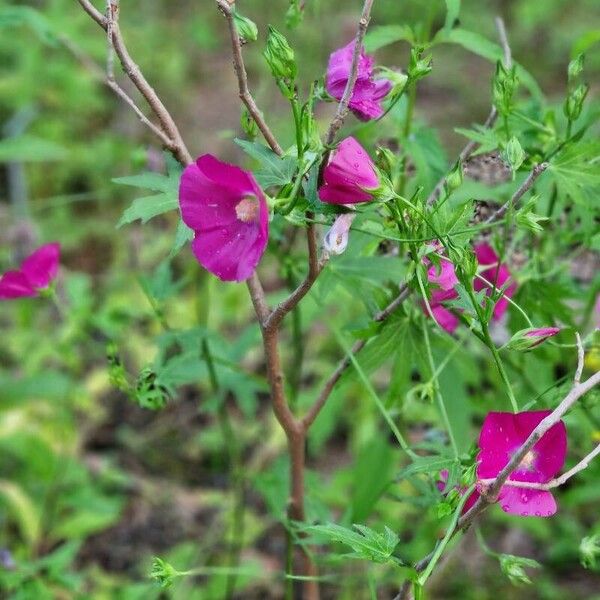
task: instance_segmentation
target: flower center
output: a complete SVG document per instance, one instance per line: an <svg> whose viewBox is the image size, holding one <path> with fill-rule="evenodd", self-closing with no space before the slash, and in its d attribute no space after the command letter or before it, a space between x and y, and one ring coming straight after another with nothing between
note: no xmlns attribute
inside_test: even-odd
<svg viewBox="0 0 600 600"><path fill-rule="evenodd" d="M235 207L236 217L241 221L245 223L254 222L258 220L260 206L256 196L251 195L243 198L241 200Z"/></svg>
<svg viewBox="0 0 600 600"><path fill-rule="evenodd" d="M534 470L534 463L537 457L537 453L531 449L523 458L519 464L519 468L525 470Z"/></svg>

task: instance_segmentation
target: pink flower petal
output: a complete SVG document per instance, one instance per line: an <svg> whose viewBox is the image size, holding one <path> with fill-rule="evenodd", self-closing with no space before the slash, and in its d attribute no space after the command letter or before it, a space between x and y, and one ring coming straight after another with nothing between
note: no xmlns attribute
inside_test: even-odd
<svg viewBox="0 0 600 600"><path fill-rule="evenodd" d="M450 311L442 306L434 306L436 307L431 307L431 311L436 321L446 332L450 333L454 333L460 322L460 320Z"/></svg>
<svg viewBox="0 0 600 600"><path fill-rule="evenodd" d="M57 276L60 257L60 244L55 242L44 245L37 249L23 261L20 271L23 273L33 288L38 289L45 289Z"/></svg>
<svg viewBox="0 0 600 600"><path fill-rule="evenodd" d="M8 271L0 277L0 300L14 299L24 297L33 297L37 295L37 291L31 284L25 275L20 271Z"/></svg>
<svg viewBox="0 0 600 600"><path fill-rule="evenodd" d="M366 190L378 188L379 180L373 163L366 151L354 138L348 137L341 142L332 154L329 162L323 172L323 183L318 192L320 199L325 202L337 204L351 204L369 201L374 197Z"/></svg>
<svg viewBox="0 0 600 600"><path fill-rule="evenodd" d="M449 261L444 258L441 258L439 268L434 263L430 266L427 272L429 282L438 285L442 290L446 291L453 290L458 283L458 279L455 273L454 265Z"/></svg>
<svg viewBox="0 0 600 600"><path fill-rule="evenodd" d="M180 183L179 200L183 221L196 232L191 248L200 264L224 281L242 281L251 276L265 250L268 239L268 209L264 195L251 173L221 161L210 155L204 155L184 170Z"/></svg>
<svg viewBox="0 0 600 600"><path fill-rule="evenodd" d="M526 516L549 517L556 513L557 509L556 502L551 492L547 491L526 489L506 485L502 487L499 497L499 502L501 507L504 512L521 516Z"/></svg>
<svg viewBox="0 0 600 600"><path fill-rule="evenodd" d="M483 479L493 479L508 463L513 455L526 440L535 428L552 411L531 411L514 414L505 412L490 412L486 417L480 435L479 442L480 452L478 458L477 477ZM567 447L566 429L562 421L552 427L536 444L522 462L522 466L516 469L509 478L514 481L524 481L542 483L551 480L564 465Z"/></svg>
<svg viewBox="0 0 600 600"><path fill-rule="evenodd" d="M383 110L381 106L381 100L388 94L392 87L392 83L387 80L373 80L373 72L374 58L366 54L363 47L361 49L358 66L357 78L350 101L349 107L360 120L368 120L377 118L383 114ZM342 98L350 73L355 42L353 39L349 44L333 52L329 60L326 78L326 88L328 93L338 101Z"/></svg>
<svg viewBox="0 0 600 600"><path fill-rule="evenodd" d="M499 258L491 246L487 244L478 244L474 249L479 265L483 266L490 265L490 269L484 269L480 274L490 285L475 277L474 284L474 290L479 291L486 288L489 297L494 289L489 286L495 287L498 290L507 286L502 295L497 301L494 307L492 319L496 321L502 318L508 307L509 303L507 299L512 297L517 287L515 282L511 283L512 279L512 275L506 265L498 264Z"/></svg>

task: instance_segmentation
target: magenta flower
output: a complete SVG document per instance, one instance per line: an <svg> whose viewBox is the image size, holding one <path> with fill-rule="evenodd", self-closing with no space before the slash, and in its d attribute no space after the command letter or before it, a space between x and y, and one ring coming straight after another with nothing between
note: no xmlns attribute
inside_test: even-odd
<svg viewBox="0 0 600 600"><path fill-rule="evenodd" d="M379 187L379 180L373 163L366 151L353 137L343 139L331 154L330 159L323 172L323 184L318 191L318 195L323 202L335 204L352 204L371 201L373 197L369 190L373 190Z"/></svg>
<svg viewBox="0 0 600 600"><path fill-rule="evenodd" d="M477 479L493 479L508 463L513 455L526 440L535 428L552 411L545 410L516 413L491 412L486 416L479 439L480 452L478 458ZM565 424L561 421L547 431L523 459L520 465L509 477L510 481L545 483L553 479L564 465L567 448L567 438ZM498 500L504 512L525 516L551 516L557 511L556 501L550 491L529 489L506 484L501 488Z"/></svg>
<svg viewBox="0 0 600 600"><path fill-rule="evenodd" d="M480 266L489 266L479 274L485 281L476 276L473 283L475 291L479 291L485 289L488 296L492 294L494 286L498 290L503 289L503 294L497 301L494 307L492 318L495 321L501 319L508 307L509 303L507 299L512 297L517 287L507 266L499 263L499 258L491 246L484 243L473 247Z"/></svg>
<svg viewBox="0 0 600 600"><path fill-rule="evenodd" d="M240 168L220 161L212 155L207 154L198 158L196 162L186 167L181 177L179 191L179 201L183 222L196 232L191 249L201 265L223 281L243 281L251 276L263 254L268 240L268 209L264 195L251 173Z"/></svg>
<svg viewBox="0 0 600 600"><path fill-rule="evenodd" d="M60 256L60 244L55 242L41 246L25 259L18 270L5 272L0 278L0 300L14 299L24 297L36 297L40 291L46 289L57 276Z"/></svg>
<svg viewBox="0 0 600 600"><path fill-rule="evenodd" d="M358 75L349 104L349 107L359 119L366 121L380 117L384 113L381 102L392 88L392 82L385 79L374 79L373 72L374 58L366 54L363 47L361 49L358 67ZM339 101L342 97L348 81L350 73L355 42L354 40L347 45L335 51L330 55L326 78L326 89L331 96Z"/></svg>

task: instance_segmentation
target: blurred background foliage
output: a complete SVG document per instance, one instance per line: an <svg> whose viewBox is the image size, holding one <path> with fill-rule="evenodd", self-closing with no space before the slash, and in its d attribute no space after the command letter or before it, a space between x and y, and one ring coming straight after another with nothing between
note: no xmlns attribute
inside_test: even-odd
<svg viewBox="0 0 600 600"><path fill-rule="evenodd" d="M112 180L146 171L165 171L165 157L135 116L102 83L107 39L74 0L0 1L0 266L4 272L41 241L60 240L64 255L57 307L36 299L0 305L0 594L12 598L142 598L211 599L229 597L234 582L237 598L281 598L284 536L279 524L286 502L285 440L269 409L259 338L244 285L222 284L201 271L187 248L173 251L178 218L172 213L115 228L125 208L143 192ZM427 553L441 526L434 509L440 498L433 481L414 474L398 475L404 463L355 373L348 373L310 433L309 519L388 526L399 534L405 561ZM211 1L121 0L121 26L130 51L175 118L192 154L210 152L227 161L247 161L233 137L243 137L225 23ZM600 574L580 567L579 544L584 536L600 532L600 466L598 462L559 493L561 515L550 520L518 519L492 509L481 526L482 536L496 551L533 557L545 567L534 574L535 588L515 588L470 534L434 583L431 597L481 600L489 598L600 599ZM579 51L586 51L585 78L592 86L587 116L598 114L600 7L597 0L463 0L459 26L496 42L494 14L505 18L514 57L535 78L550 105L560 106L565 94L567 64ZM418 88L413 156L420 176L435 181L447 168L465 141L454 129L483 122L489 110L493 63L455 43L433 48L434 70ZM302 322L310 325L305 377L294 401L306 406L343 351L320 318L324 315L337 327L360 333L369 324L365 311L379 304L382 284L405 273L401 261L372 262L373 238L355 231L348 252L332 265L302 308ZM330 52L353 38L361 3L306 0L304 23L295 30L285 30L286 1L256 0L237 4L259 27L259 40L244 49L249 75L258 104L281 139L291 145L294 135L285 102L276 92L261 55L268 22L286 33L298 56L303 92L323 74ZM439 445L442 439L437 412L423 389L430 375L419 328L404 314L390 321L360 359L388 406L402 421L413 444ZM466 342L439 377L462 453L472 449L480 421L490 407L499 408L500 384L485 352ZM556 319L590 329L590 320L574 320L570 308L577 304L589 317L595 292L600 288L597 257L563 269L541 289L533 267L523 271L518 301L540 325ZM551 405L565 388L551 386L574 369L574 350L550 345L511 361L510 371L521 397ZM361 562L341 562L334 551L323 570L346 574L324 585L326 598L369 598L376 583L382 597L389 597L399 579L397 570ZM378 0L370 27L412 25L422 34L439 29L446 19L444 1ZM600 436L600 408L593 394L566 420L575 457ZM551 263L555 247L600 249L594 212L587 204L577 226L543 242ZM262 264L268 292L281 297L285 281L297 275L303 251L299 245L282 266L269 257ZM204 567L197 577L180 579L166 592L148 578L152 555L159 555L182 570ZM373 33L379 64L406 68L408 44L385 44ZM432 342L436 364L456 348L454 339L434 332ZM233 581L214 568L229 565L239 542L245 571ZM201 352L207 338L216 357L216 384ZM404 110L401 104L384 135L394 139ZM357 134L373 143L382 132L363 127ZM327 104L316 113L324 125L334 110ZM291 338L286 338L285 359L293 357ZM140 405L128 399L127 389L135 389ZM501 198L506 186L485 192ZM514 314L510 329L524 326ZM540 189L547 203L550 183ZM117 69L126 91L135 93Z"/></svg>

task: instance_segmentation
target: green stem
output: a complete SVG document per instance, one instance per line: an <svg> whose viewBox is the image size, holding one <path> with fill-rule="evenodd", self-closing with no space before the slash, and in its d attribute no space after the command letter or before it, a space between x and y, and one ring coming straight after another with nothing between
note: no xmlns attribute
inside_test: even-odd
<svg viewBox="0 0 600 600"><path fill-rule="evenodd" d="M505 370L497 349L490 335L488 324L483 321L481 321L482 328L486 344L490 350L499 373L506 389L514 413L517 413L519 410L510 381Z"/></svg>
<svg viewBox="0 0 600 600"><path fill-rule="evenodd" d="M454 533L463 508L465 504L477 486L473 484L465 491L460 500L453 516L451 523L446 532L444 537L437 546L429 563L418 579L417 583L421 586L425 584L443 553Z"/></svg>
<svg viewBox="0 0 600 600"><path fill-rule="evenodd" d="M412 450L391 417L366 376L363 370L337 328L330 324L329 327L336 337L338 342L347 355L367 391L373 400L395 436L400 446L413 461L419 457Z"/></svg>
<svg viewBox="0 0 600 600"><path fill-rule="evenodd" d="M422 319L422 324L423 334L427 352L428 360L431 372L432 381L439 409L446 428L453 451L454 457L458 458L459 454L458 449L443 397L441 393L438 379L436 373L436 369L433 357L427 326L424 319Z"/></svg>
<svg viewBox="0 0 600 600"><path fill-rule="evenodd" d="M406 142L410 135L414 113L416 97L416 83L411 83L408 87L408 98L406 114L402 134L402 140L404 144L404 156L402 162L402 169L400 179L398 186L398 193L403 196L407 180L407 171L408 163L406 149Z"/></svg>

